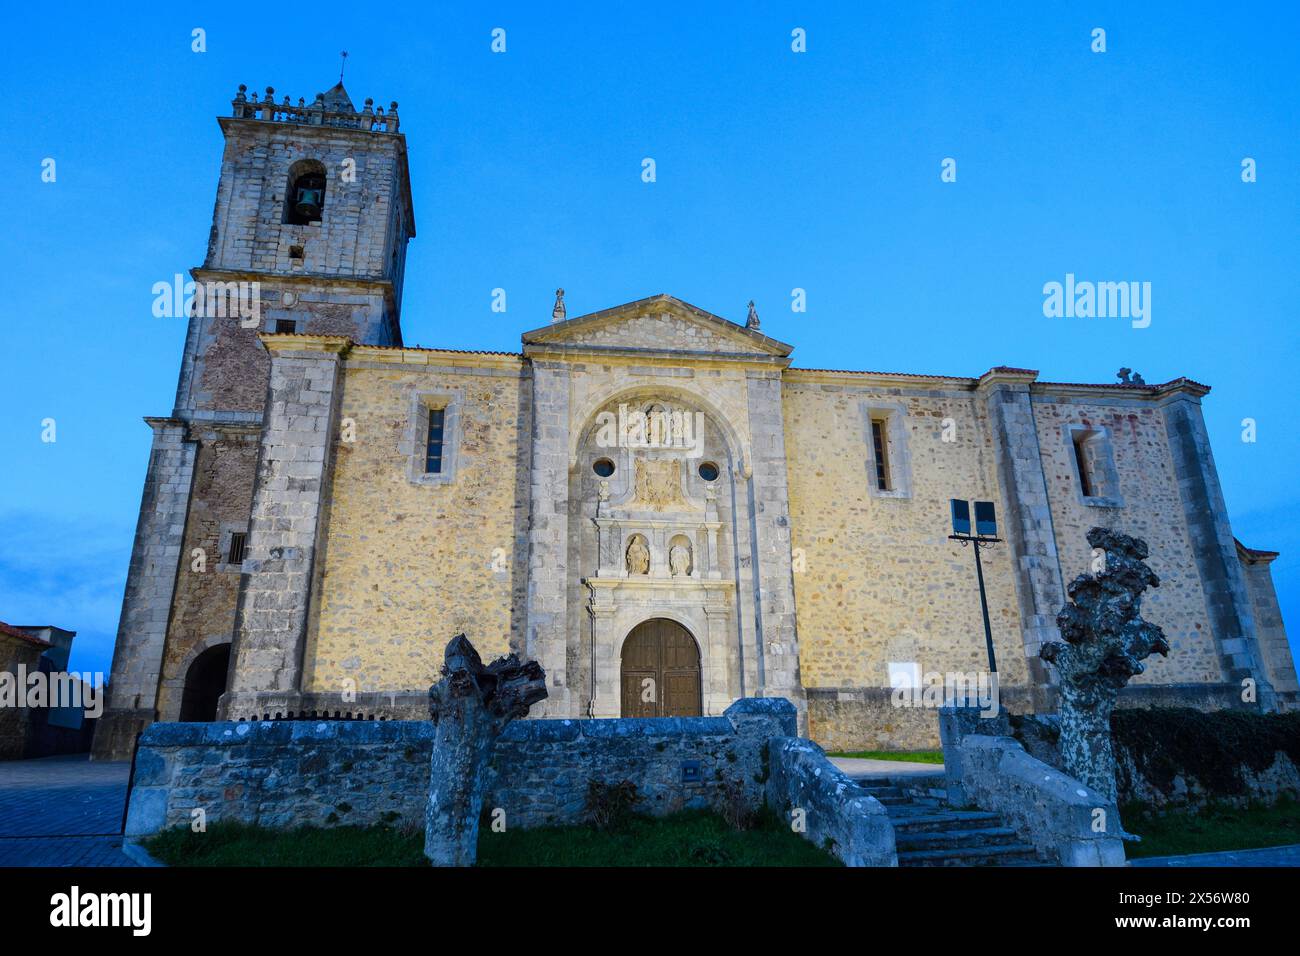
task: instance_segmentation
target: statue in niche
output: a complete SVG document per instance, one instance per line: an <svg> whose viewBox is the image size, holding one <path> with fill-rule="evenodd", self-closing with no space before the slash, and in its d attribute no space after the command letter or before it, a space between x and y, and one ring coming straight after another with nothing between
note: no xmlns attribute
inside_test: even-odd
<svg viewBox="0 0 1300 956"><path fill-rule="evenodd" d="M650 562L650 553L640 536L634 536L629 545L626 552L626 566L629 574L648 574Z"/></svg>
<svg viewBox="0 0 1300 956"><path fill-rule="evenodd" d="M678 544L671 547L669 554L670 569L672 576L688 576L691 564L691 555L690 550L686 545Z"/></svg>

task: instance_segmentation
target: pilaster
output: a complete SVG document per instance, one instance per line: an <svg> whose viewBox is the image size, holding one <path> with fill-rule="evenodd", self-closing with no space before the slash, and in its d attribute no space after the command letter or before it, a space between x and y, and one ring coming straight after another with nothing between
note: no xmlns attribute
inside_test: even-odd
<svg viewBox="0 0 1300 956"><path fill-rule="evenodd" d="M1274 691L1264 666L1264 657L1257 638L1250 598L1228 517L1227 510L1198 399L1208 391L1205 387L1181 380L1173 383L1162 403L1169 446L1188 531L1207 606L1210 625L1219 647L1225 676L1236 685L1253 679L1259 706L1266 711L1275 709Z"/></svg>
<svg viewBox="0 0 1300 956"><path fill-rule="evenodd" d="M526 657L540 661L547 675L549 697L543 704L543 716L572 716L567 676L568 552L568 497L570 405L569 369L561 363L535 361L533 365L533 398L532 461L530 472L530 520L528 532L528 581L526 639Z"/></svg>
<svg viewBox="0 0 1300 956"><path fill-rule="evenodd" d="M262 340L272 355L269 392L251 518L247 559L243 564L244 581L237 614L230 685L220 704L225 720L287 712L298 707L317 552L322 546L322 520L332 468L332 447L338 414L341 362L351 342L342 337L268 336Z"/></svg>
<svg viewBox="0 0 1300 956"><path fill-rule="evenodd" d="M997 460L998 482L1001 492L999 529L1012 552L1021 624L1022 640L1035 697L1045 699L1046 688L1052 681L1051 675L1037 654L1044 643L1061 639L1055 617L1066 601L1030 391L1037 372L1015 369L995 368L981 377L978 389L985 402Z"/></svg>
<svg viewBox="0 0 1300 956"><path fill-rule="evenodd" d="M788 698L799 710L801 727L806 727L806 705L799 673L798 646L793 585L787 470L780 376L773 372L751 372L747 379L748 413L751 444L749 489L753 532L754 582L756 590L756 615L762 676L760 695Z"/></svg>
<svg viewBox="0 0 1300 956"><path fill-rule="evenodd" d="M111 674L109 706L97 731L94 749L96 759L129 759L136 734L156 718L157 695L172 604L179 567L192 485L197 445L189 440L186 423L175 418L145 418L154 435L121 614Z"/></svg>

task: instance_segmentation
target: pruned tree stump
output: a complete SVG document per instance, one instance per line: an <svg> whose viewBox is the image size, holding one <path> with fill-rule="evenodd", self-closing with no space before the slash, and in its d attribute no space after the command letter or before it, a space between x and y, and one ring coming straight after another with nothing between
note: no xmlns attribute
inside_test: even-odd
<svg viewBox="0 0 1300 956"><path fill-rule="evenodd" d="M435 729L431 760L429 797L426 809L425 855L434 866L470 866L474 864L486 773L496 739L511 720L527 716L531 705L547 697L544 671L536 661L521 662L514 653L485 666L471 642L462 634L453 638L446 648L441 680L429 689L430 710Z"/></svg>

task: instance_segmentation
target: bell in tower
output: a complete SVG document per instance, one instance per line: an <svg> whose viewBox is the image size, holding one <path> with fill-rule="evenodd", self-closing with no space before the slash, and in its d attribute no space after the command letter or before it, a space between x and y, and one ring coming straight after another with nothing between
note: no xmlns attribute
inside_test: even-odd
<svg viewBox="0 0 1300 956"><path fill-rule="evenodd" d="M296 164L291 176L287 221L292 224L306 224L320 222L322 218L326 186L326 182L323 167L318 163L309 161L301 164Z"/></svg>

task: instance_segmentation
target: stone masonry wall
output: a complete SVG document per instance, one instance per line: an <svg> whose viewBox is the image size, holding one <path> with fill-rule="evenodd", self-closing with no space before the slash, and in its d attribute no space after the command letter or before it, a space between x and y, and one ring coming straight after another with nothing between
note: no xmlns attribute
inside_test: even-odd
<svg viewBox="0 0 1300 956"><path fill-rule="evenodd" d="M1251 602L1257 638L1270 680L1278 697L1279 709L1296 709L1300 704L1300 687L1270 569L1270 559L1241 559L1241 567Z"/></svg>
<svg viewBox="0 0 1300 956"><path fill-rule="evenodd" d="M141 737L126 832L134 838L190 823L193 809L202 808L209 823L232 820L272 827L393 824L422 825L428 787L433 725L427 721L304 721L198 724L158 723ZM579 720L522 720L510 724L498 742L485 807L505 810L507 827L581 823L589 780L635 783L639 796L636 811L660 816L687 808L717 806L729 781L739 781L751 809L761 803L767 778L766 741L794 733L795 709L782 699L744 699L718 718Z"/></svg>
<svg viewBox="0 0 1300 956"><path fill-rule="evenodd" d="M1085 538L1089 528L1098 525L1113 527L1146 540L1150 550L1149 564L1161 579L1160 587L1146 592L1143 601L1143 617L1163 628L1172 650L1167 658L1156 655L1146 661L1147 670L1133 679L1133 685L1187 682L1215 683L1224 679L1218 652L1206 613L1206 604L1168 448L1162 409L1147 402L1092 404L1037 396L1034 407L1049 492L1062 577L1066 583L1089 570L1092 550ZM1067 426L1072 424L1104 427L1109 434L1123 507L1096 507L1082 503Z"/></svg>
<svg viewBox="0 0 1300 956"><path fill-rule="evenodd" d="M785 427L802 681L810 691L810 735L823 744L855 738L860 746L872 743L899 749L924 749L936 741L932 712L889 719L871 706L870 722L857 731L837 723L857 720L857 712L826 706L828 695L890 686L889 662L917 662L924 672L987 671L987 661L972 553L946 538L950 531L949 498L998 500L996 457L983 407L970 394L936 388L894 388L854 384L851 376L830 377L790 370L784 383ZM982 554L994 640L1004 690L1024 684L1027 676L1010 552L1004 544ZM911 484L906 497L877 497L870 492L868 407L902 406ZM944 420L955 422L955 442L943 442Z"/></svg>
<svg viewBox="0 0 1300 956"><path fill-rule="evenodd" d="M26 754L33 730L32 723L33 712L28 707L0 706L0 760L21 760ZM35 673L39 668L43 647L0 632L0 670L17 676L21 666L27 674Z"/></svg>
<svg viewBox="0 0 1300 956"><path fill-rule="evenodd" d="M437 679L445 643L457 633L468 633L486 659L522 648L527 516L527 454L521 458L521 429L528 434L527 384L518 359L411 351L395 354L425 359L428 364L370 362L364 349L355 351L346 364L340 417L355 424L354 441L336 440L333 479L328 491L328 538L322 556L319 605L305 656L304 689L317 694L339 693L351 685L358 693L424 691ZM447 413L444 465L447 480L424 482L424 435L418 435L418 401L451 401L456 414Z"/></svg>
<svg viewBox="0 0 1300 956"><path fill-rule="evenodd" d="M169 626L157 707L160 720L179 720L185 678L190 664L207 647L232 641L240 577L240 566L226 563L231 531L248 532L260 430L252 426L211 426L195 424L190 432L198 438L191 500ZM202 563L196 563L195 551L202 551Z"/></svg>

